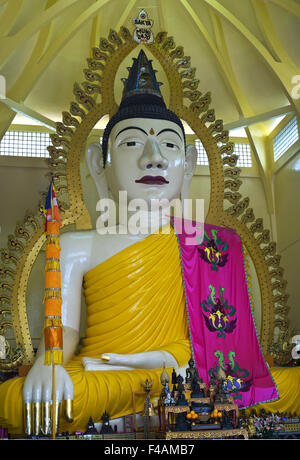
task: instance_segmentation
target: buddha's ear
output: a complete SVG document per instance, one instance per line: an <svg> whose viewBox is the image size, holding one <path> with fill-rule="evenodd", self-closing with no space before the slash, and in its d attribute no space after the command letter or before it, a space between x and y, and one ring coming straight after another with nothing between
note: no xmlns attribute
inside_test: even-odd
<svg viewBox="0 0 300 460"><path fill-rule="evenodd" d="M186 151L185 170L185 175L189 176L193 176L193 175L195 171L197 160L197 150L195 146L196 145L191 144L186 147Z"/></svg>
<svg viewBox="0 0 300 460"><path fill-rule="evenodd" d="M95 183L100 199L108 197L108 188L106 176L105 171L103 164L102 148L99 143L95 142L90 144L87 149L86 154L86 158L89 170L92 177Z"/></svg>
<svg viewBox="0 0 300 460"><path fill-rule="evenodd" d="M195 145L190 144L186 148L186 155L185 162L184 179L181 194L181 198L182 200L186 198L188 198L191 180L195 171L197 160L197 151Z"/></svg>

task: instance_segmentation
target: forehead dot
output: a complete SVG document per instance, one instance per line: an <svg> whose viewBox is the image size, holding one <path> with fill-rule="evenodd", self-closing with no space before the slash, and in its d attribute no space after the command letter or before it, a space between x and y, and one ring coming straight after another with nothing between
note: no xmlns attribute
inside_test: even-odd
<svg viewBox="0 0 300 460"><path fill-rule="evenodd" d="M154 130L152 127L149 132L151 135L154 135Z"/></svg>

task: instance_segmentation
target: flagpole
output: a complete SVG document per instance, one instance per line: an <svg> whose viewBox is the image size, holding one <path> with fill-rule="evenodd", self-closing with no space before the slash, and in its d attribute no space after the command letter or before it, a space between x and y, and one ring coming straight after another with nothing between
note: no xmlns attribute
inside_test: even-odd
<svg viewBox="0 0 300 460"><path fill-rule="evenodd" d="M55 440L58 423L59 414L56 409L55 366L59 364L63 365L63 328L61 314L61 306L62 302L61 295L60 254L59 230L62 225L55 193L54 183L52 177L46 200L45 207L45 214L46 220L45 224L46 242L45 286L45 294L44 298L45 308L45 321L44 326L45 348L45 359L44 364L52 367L52 439Z"/></svg>
<svg viewBox="0 0 300 460"><path fill-rule="evenodd" d="M55 364L53 358L52 360L52 439L55 440L56 436L56 405L55 378Z"/></svg>

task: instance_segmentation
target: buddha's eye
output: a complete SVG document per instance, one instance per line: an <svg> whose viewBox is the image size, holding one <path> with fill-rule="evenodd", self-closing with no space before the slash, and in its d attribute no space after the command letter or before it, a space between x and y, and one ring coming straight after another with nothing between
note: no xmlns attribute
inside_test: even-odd
<svg viewBox="0 0 300 460"><path fill-rule="evenodd" d="M178 150L178 146L176 144L169 142L164 142L163 141L162 146L170 150Z"/></svg>
<svg viewBox="0 0 300 460"><path fill-rule="evenodd" d="M142 143L137 141L125 141L120 144L120 146L125 147L138 147L142 145Z"/></svg>

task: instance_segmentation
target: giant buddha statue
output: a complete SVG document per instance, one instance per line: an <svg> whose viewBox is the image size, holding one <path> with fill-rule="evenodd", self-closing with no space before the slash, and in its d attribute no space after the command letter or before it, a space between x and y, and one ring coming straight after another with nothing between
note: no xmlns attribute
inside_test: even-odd
<svg viewBox="0 0 300 460"><path fill-rule="evenodd" d="M277 400L278 394L275 383L267 367L258 342L252 313L244 264L242 241L233 229L204 223L201 239L198 235L191 244L186 227L180 233L177 227L178 219L170 217L170 203L187 198L196 163L196 150L194 145L186 145L184 128L178 116L166 107L151 63L142 50L129 70L119 108L109 121L104 131L102 144L91 144L87 150L87 163L101 200L106 203L110 195L119 205L120 223L114 224L108 217L108 223L93 230L62 233L60 240L60 257L64 364L55 365L55 386L53 382L52 366L45 365L45 345L43 337L28 376L9 380L0 386L0 424L9 428L11 433L50 433L49 417L53 386L55 390L55 425L59 421L61 431L85 431L91 417L94 422L100 421L105 412L113 423L133 411L132 394L141 391L141 382L152 381L152 393L160 394L162 368L184 375L192 357L199 376L205 383L215 380L220 370L224 373L224 386L241 408ZM87 324L82 346L79 350L82 285L86 302ZM144 397L136 400L136 412L144 409ZM66 415L59 410L65 405ZM120 199L126 192L126 200Z"/></svg>
<svg viewBox="0 0 300 460"><path fill-rule="evenodd" d="M61 430L85 430L91 416L94 421L100 420L103 413L108 413L111 420L132 413L132 392L141 391L141 381L153 380L153 392L161 392L160 374L163 366L177 372L192 359L179 250L176 236L169 225L171 217L163 211L158 218L150 209L140 214L140 231L129 233L121 224L107 232L93 230L64 233L61 237L61 266L62 316L64 328L64 365L57 365L55 379L56 401L73 401L73 414L68 413L69 421L61 417ZM149 205L153 199L172 201L186 196L196 163L196 148L185 144L185 133L180 119L166 107L151 63L142 50L134 62L125 85L121 104L118 111L110 120L104 132L102 146L93 144L87 150L87 160L90 172L95 182L100 198L107 198L109 191L117 202L120 191L127 191L127 200L141 199ZM23 423L23 405L33 404L35 419L31 426L38 426L42 407L48 405L52 399L52 366L44 366L44 344L42 338L35 361L27 377L10 380L0 386L0 423L10 428L12 433L31 432ZM87 307L87 326L82 348L76 353L79 340L82 283ZM137 410L142 410L144 402L142 398ZM160 231L164 228L170 228L170 232Z"/></svg>

